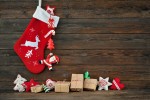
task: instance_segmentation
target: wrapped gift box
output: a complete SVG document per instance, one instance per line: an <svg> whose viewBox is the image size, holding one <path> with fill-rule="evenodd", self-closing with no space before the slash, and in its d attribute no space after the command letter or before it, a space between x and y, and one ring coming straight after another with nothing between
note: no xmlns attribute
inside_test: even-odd
<svg viewBox="0 0 150 100"><path fill-rule="evenodd" d="M83 88L86 90L88 90L95 91L97 86L97 79L85 79Z"/></svg>
<svg viewBox="0 0 150 100"><path fill-rule="evenodd" d="M43 89L42 85L37 85L32 87L31 88L31 92L38 93L38 92L42 92L43 90Z"/></svg>
<svg viewBox="0 0 150 100"><path fill-rule="evenodd" d="M70 82L61 81L57 81L55 84L55 92L67 92L68 94L70 86Z"/></svg>
<svg viewBox="0 0 150 100"><path fill-rule="evenodd" d="M71 91L83 91L83 74L72 74L71 83L71 89L70 87Z"/></svg>

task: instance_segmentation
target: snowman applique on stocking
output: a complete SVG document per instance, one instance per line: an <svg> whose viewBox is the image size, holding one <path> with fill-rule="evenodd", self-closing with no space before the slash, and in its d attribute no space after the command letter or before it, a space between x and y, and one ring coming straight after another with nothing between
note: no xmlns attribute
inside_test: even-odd
<svg viewBox="0 0 150 100"><path fill-rule="evenodd" d="M47 10L42 9L41 6L41 0L39 0L39 6L37 6L37 8L34 14L33 13L33 17L22 35L16 42L14 46L14 50L18 55L21 59L25 65L27 69L31 72L36 74L42 72L46 66L39 63L39 60L44 59L44 50L47 43L50 37L51 39L52 35L55 35L55 28L56 28L59 21L59 17L54 15L53 11L54 9L49 7L48 5Z"/></svg>

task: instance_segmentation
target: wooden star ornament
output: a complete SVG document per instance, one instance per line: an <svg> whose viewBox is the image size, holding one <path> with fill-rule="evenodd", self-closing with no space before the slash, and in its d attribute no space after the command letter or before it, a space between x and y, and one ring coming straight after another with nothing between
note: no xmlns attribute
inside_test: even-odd
<svg viewBox="0 0 150 100"><path fill-rule="evenodd" d="M28 92L32 89L30 88L37 85L39 85L39 83L34 81L32 78L29 82L24 82L22 85L26 88L26 92Z"/></svg>
<svg viewBox="0 0 150 100"><path fill-rule="evenodd" d="M99 77L98 86L99 86L98 90L100 90L105 89L103 90L108 90L108 87L112 85L113 84L107 81L109 81L109 77L108 77L104 79L101 77Z"/></svg>

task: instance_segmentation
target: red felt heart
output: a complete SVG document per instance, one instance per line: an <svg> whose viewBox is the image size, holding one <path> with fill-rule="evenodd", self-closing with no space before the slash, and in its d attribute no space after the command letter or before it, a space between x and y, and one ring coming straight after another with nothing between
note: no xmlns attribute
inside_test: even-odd
<svg viewBox="0 0 150 100"><path fill-rule="evenodd" d="M32 79L28 82L24 82L22 85L26 88L26 92L29 92L32 86L35 86L39 84L40 83L36 82Z"/></svg>
<svg viewBox="0 0 150 100"><path fill-rule="evenodd" d="M121 83L120 84L120 79L118 78L114 78L112 83L112 87L111 85L110 89L115 90L120 90L124 89L125 85Z"/></svg>
<svg viewBox="0 0 150 100"><path fill-rule="evenodd" d="M119 78L115 78L113 79L117 82L115 83L120 83L120 79Z"/></svg>

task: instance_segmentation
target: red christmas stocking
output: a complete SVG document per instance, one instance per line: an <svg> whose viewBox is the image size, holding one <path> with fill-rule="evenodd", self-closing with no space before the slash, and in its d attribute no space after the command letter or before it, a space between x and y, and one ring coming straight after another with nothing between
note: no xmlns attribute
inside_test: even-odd
<svg viewBox="0 0 150 100"><path fill-rule="evenodd" d="M55 34L54 28L57 27L58 21L59 21L59 17L58 16L50 15L48 12L41 8L41 0L39 0L39 5L36 10L34 14L33 13L33 18L31 20L29 24L25 30L23 34L17 41L14 46L14 51L16 52L23 62L28 70L33 73L39 73L43 71L45 67L45 66L41 64L40 65L38 61L42 59L44 59L44 49L46 45L49 38L51 38L52 35L56 35ZM49 20L52 20L53 18L53 24L52 26Z"/></svg>

